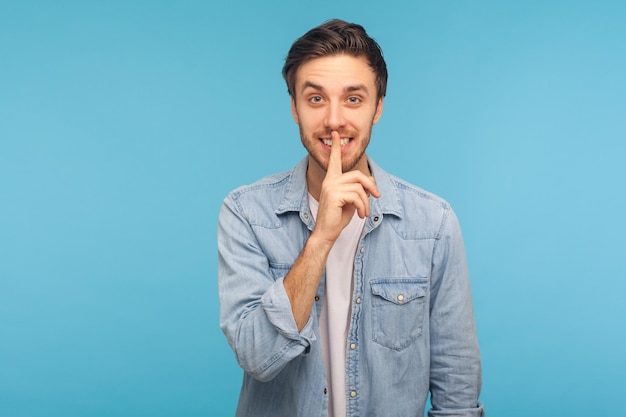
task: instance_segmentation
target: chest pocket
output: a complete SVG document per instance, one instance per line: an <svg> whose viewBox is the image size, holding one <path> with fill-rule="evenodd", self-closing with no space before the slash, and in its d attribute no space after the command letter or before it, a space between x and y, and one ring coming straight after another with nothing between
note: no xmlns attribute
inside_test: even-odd
<svg viewBox="0 0 626 417"><path fill-rule="evenodd" d="M426 304L426 297L428 286L428 278L381 278L370 281L372 293L372 335L373 341L383 346L396 350L401 350L412 344L422 333Z"/></svg>

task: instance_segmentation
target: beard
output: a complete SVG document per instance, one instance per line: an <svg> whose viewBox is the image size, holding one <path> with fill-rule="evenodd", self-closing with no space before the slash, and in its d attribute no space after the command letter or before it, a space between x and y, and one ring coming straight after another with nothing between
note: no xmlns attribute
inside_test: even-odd
<svg viewBox="0 0 626 417"><path fill-rule="evenodd" d="M340 137L350 137L360 148L355 150L355 154L347 160L342 159L342 172L347 172L355 169L364 156L365 152L370 140L371 132L371 126L366 133L361 137L356 130L350 129L342 129L338 131ZM319 130L314 132L308 137L299 125L299 130L302 144L307 150L310 157L325 171L327 172L329 160L326 155L319 152L318 142L320 137L330 137L332 129Z"/></svg>

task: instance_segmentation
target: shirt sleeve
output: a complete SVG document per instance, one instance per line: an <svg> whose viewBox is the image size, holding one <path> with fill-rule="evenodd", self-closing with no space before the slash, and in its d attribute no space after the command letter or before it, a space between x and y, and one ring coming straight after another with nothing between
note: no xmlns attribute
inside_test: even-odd
<svg viewBox="0 0 626 417"><path fill-rule="evenodd" d="M283 277L274 277L270 272L269 261L263 252L249 223L234 199L230 195L224 202L220 212L218 224L218 281L220 305L220 325L241 367L256 379L266 381L273 379L292 359L309 352L311 343L315 340L311 316L303 329L298 332L289 300L283 285Z"/></svg>
<svg viewBox="0 0 626 417"><path fill-rule="evenodd" d="M463 241L457 217L449 207L442 221L440 238L436 242L434 250L430 310L431 363L430 386L432 409L428 413L429 417L473 417L484 416L483 406L478 400L481 388L481 364L472 304L470 286Z"/></svg>

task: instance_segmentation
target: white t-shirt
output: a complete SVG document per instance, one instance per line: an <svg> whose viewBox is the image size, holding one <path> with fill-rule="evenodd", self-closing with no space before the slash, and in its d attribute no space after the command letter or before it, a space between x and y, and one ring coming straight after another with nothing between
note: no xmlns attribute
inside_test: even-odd
<svg viewBox="0 0 626 417"><path fill-rule="evenodd" d="M326 281L322 306L319 323L320 343L326 371L329 396L329 417L341 417L346 415L346 383L345 378L346 344L351 312L351 302L353 290L353 276L354 260L357 248L362 232L365 220L359 218L355 210L354 216L335 242L329 254L326 265ZM309 201L312 214L316 219L319 204L310 194Z"/></svg>

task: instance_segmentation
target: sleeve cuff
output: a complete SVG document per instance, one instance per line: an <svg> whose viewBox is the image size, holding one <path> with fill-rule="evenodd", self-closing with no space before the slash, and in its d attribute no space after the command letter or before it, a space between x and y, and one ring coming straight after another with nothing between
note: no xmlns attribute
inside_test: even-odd
<svg viewBox="0 0 626 417"><path fill-rule="evenodd" d="M262 306L270 322L277 330L280 334L289 339L300 341L306 347L305 354L307 353L312 342L316 340L313 325L312 312L306 324L299 333L297 327L292 311L290 302L283 284L283 278L280 278L266 291L261 300Z"/></svg>

